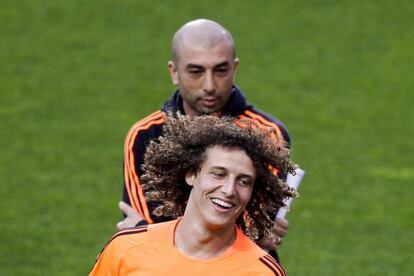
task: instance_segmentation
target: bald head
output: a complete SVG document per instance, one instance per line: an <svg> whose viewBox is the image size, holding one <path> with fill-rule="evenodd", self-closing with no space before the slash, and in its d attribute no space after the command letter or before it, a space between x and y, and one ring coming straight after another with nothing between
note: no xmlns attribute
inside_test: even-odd
<svg viewBox="0 0 414 276"><path fill-rule="evenodd" d="M194 47L198 47L206 49L212 48L222 43L226 43L233 53L233 57L235 57L235 47L233 39L230 33L222 26L216 22L210 20L204 19L196 19L198 20L191 21L182 26L175 34L173 38L172 49L172 61L177 62L180 57L181 52L188 46Z"/></svg>

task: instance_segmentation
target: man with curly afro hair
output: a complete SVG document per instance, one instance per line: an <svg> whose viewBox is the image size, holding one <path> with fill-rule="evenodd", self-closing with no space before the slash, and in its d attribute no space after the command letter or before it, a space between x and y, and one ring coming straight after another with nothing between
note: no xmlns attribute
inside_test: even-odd
<svg viewBox="0 0 414 276"><path fill-rule="evenodd" d="M284 271L270 255L253 242L263 238L274 239L273 220L267 215L284 206L283 199L297 195L279 176L294 171L294 165L291 163L289 149L275 142L271 129L258 128L249 120L236 122L234 118L210 115L191 117L182 115L172 116L170 113L164 126L164 134L148 146L143 167L144 174L142 178L143 186L146 196L161 203L154 211L158 215L169 217L171 221L131 228L118 232L107 244L98 259L90 275L101 275L106 272L115 275L123 275L131 273L148 273L152 275L164 275L170 272L181 275L285 275Z"/></svg>

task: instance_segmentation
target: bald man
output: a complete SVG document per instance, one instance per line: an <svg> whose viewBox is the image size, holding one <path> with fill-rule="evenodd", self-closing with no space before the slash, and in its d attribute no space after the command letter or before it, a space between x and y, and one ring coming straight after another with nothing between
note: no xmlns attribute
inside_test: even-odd
<svg viewBox="0 0 414 276"><path fill-rule="evenodd" d="M258 127L273 128L276 135L289 146L290 140L288 132L282 123L276 119L255 108L251 104L247 103L241 91L234 83L239 60L236 56L234 40L229 32L222 26L216 22L204 19L198 19L185 24L174 35L172 45L172 58L168 63L168 68L173 84L178 88L160 109L134 124L127 135L124 146L124 175L123 200L118 205L126 217L116 225L119 229L171 220L171 218L159 214L155 211L161 202L150 201L146 195L151 194L151 189L143 190L140 183L140 179L143 172L141 167L146 149L150 141L161 136L166 114L168 112L185 114L191 116L197 116L205 114L212 114L232 116L240 119L245 118L251 119ZM266 249L276 249L280 244L287 231L288 223L285 219L276 219L273 230L278 238L272 242L264 240L260 245Z"/></svg>

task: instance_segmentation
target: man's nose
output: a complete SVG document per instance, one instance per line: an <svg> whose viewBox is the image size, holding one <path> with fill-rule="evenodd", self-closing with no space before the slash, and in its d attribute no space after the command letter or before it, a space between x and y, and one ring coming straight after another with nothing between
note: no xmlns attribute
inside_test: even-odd
<svg viewBox="0 0 414 276"><path fill-rule="evenodd" d="M207 71L205 76L204 85L204 90L207 92L214 92L216 88L214 77L212 72Z"/></svg>
<svg viewBox="0 0 414 276"><path fill-rule="evenodd" d="M221 192L222 191L224 195L229 196L233 195L235 192L236 183L234 179L229 179L224 183L223 184L221 188Z"/></svg>

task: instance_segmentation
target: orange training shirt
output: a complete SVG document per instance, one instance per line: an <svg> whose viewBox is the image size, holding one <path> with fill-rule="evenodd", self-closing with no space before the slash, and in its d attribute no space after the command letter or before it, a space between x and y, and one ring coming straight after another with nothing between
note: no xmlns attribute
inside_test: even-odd
<svg viewBox="0 0 414 276"><path fill-rule="evenodd" d="M114 235L107 243L99 256L92 270L89 275L215 275L276 275L281 276L286 275L284 271L271 256L257 246L237 228L236 239L232 246L219 256L215 258L206 260L197 260L183 254L174 246L174 237L175 229L179 219L172 221L123 230Z"/></svg>

